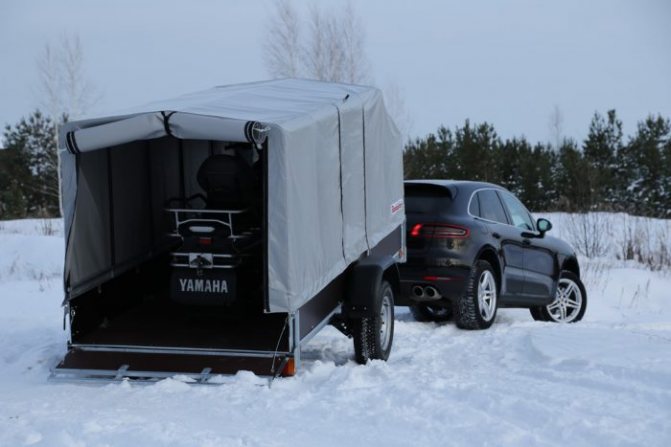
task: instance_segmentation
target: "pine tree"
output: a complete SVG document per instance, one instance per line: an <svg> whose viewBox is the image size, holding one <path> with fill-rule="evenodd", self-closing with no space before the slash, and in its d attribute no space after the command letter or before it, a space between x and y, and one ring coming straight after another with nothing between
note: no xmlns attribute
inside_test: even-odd
<svg viewBox="0 0 671 447"><path fill-rule="evenodd" d="M650 116L644 121L638 123L637 133L621 151L621 158L622 162L620 170L624 177L627 187L624 196L628 211L641 215L660 217L667 217L671 215L670 209L669 192L670 185L668 163L668 148L671 131L671 122L659 116Z"/></svg>
<svg viewBox="0 0 671 447"><path fill-rule="evenodd" d="M7 218L12 217L41 216L59 216L58 160L55 140L56 126L49 118L44 116L40 111L35 111L31 116L23 119L13 127L6 126L4 134L5 146L5 160L2 177L6 179L0 186L3 200L0 210L7 214Z"/></svg>
<svg viewBox="0 0 671 447"><path fill-rule="evenodd" d="M522 182L523 173L521 167L521 160L531 152L531 148L526 139L524 137L520 138L507 139L504 143L500 145L497 156L500 160L500 184L518 196L524 193Z"/></svg>
<svg viewBox="0 0 671 447"><path fill-rule="evenodd" d="M424 139L417 139L413 142L407 143L404 153L404 175L406 179L412 179L445 178L449 176L447 165L454 147L454 142L452 134L450 130L444 127L440 127L437 132L437 135L430 134Z"/></svg>
<svg viewBox="0 0 671 447"><path fill-rule="evenodd" d="M592 118L587 139L583 142L583 152L588 168L585 178L589 186L590 197L589 206L593 209L603 208L612 209L617 195L615 155L622 149L622 122L617 118L615 110L608 110L606 119L597 112Z"/></svg>
<svg viewBox="0 0 671 447"><path fill-rule="evenodd" d="M487 123L471 126L470 121L466 120L463 127L457 127L455 131L455 143L453 156L448 167L448 172L452 174L450 177L457 179L478 180L496 183L500 182L499 161L496 156L499 151L500 141L493 126Z"/></svg>
<svg viewBox="0 0 671 447"><path fill-rule="evenodd" d="M556 180L559 209L572 212L579 211L586 211L590 202L590 195L589 186L586 177L588 169L588 165L574 140L566 139L560 147L557 156L557 168Z"/></svg>
<svg viewBox="0 0 671 447"><path fill-rule="evenodd" d="M0 220L20 218L26 217L28 213L28 198L25 191L21 186L25 181L30 179L30 172L26 157L18 150L0 150Z"/></svg>
<svg viewBox="0 0 671 447"><path fill-rule="evenodd" d="M553 170L555 162L555 155L551 148L540 143L537 143L532 150L527 146L523 152L524 156L521 159L520 168L521 174L520 178L522 190L519 195L521 200L531 209L538 211L553 211L557 206L557 201L558 197L553 174Z"/></svg>
<svg viewBox="0 0 671 447"><path fill-rule="evenodd" d="M662 182L661 180L663 204L661 217L667 218L671 218L671 132L668 131L666 141L662 141L662 157L663 161L662 166ZM667 119L667 124L670 122Z"/></svg>

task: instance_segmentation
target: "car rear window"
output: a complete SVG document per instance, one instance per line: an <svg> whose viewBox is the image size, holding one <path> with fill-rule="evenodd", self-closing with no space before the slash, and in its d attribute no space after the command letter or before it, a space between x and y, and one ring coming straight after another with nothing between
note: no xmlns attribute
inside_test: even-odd
<svg viewBox="0 0 671 447"><path fill-rule="evenodd" d="M417 214L429 214L434 213L439 210L444 210L452 204L452 194L449 189L435 185L429 185L416 184L412 185L405 185L405 203L406 213Z"/></svg>
<svg viewBox="0 0 671 447"><path fill-rule="evenodd" d="M533 221L528 211L520 201L510 193L506 192L501 192L500 195L504 202L508 210L513 225L528 230L534 230L534 226Z"/></svg>
<svg viewBox="0 0 671 447"><path fill-rule="evenodd" d="M478 191L477 195L479 203L480 217L488 220L507 224L508 222L503 206L495 190L490 189Z"/></svg>
<svg viewBox="0 0 671 447"><path fill-rule="evenodd" d="M480 206L478 196L478 194L474 194L470 202L469 208L469 212L471 215L481 217L480 210Z"/></svg>

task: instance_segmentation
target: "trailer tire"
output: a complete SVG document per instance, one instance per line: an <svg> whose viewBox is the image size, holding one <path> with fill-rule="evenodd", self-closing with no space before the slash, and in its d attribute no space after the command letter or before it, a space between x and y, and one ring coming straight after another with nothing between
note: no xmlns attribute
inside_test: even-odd
<svg viewBox="0 0 671 447"><path fill-rule="evenodd" d="M352 335L354 343L355 357L356 362L360 364L365 364L369 360L378 359L386 361L389 356L393 340L394 324L394 296L392 287L386 280L382 280L379 288L372 301L373 309L373 316L356 318L351 321Z"/></svg>

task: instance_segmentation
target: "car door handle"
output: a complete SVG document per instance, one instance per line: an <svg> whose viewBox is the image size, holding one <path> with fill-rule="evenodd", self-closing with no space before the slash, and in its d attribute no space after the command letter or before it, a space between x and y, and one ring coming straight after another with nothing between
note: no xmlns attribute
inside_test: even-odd
<svg viewBox="0 0 671 447"><path fill-rule="evenodd" d="M493 232L492 235L494 238L499 239L501 238L501 235L498 233L497 232Z"/></svg>

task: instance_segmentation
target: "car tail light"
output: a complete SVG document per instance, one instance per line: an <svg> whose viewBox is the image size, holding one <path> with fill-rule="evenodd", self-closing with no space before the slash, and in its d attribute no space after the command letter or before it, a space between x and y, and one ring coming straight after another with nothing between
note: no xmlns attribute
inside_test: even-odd
<svg viewBox="0 0 671 447"><path fill-rule="evenodd" d="M410 236L415 238L420 237L430 239L434 238L439 239L463 239L468 237L470 233L468 228L456 225L431 223L432 224L415 224L410 231Z"/></svg>
<svg viewBox="0 0 671 447"><path fill-rule="evenodd" d="M415 224L412 228L410 234L411 237L419 237L421 234L422 229L424 225L422 224Z"/></svg>

